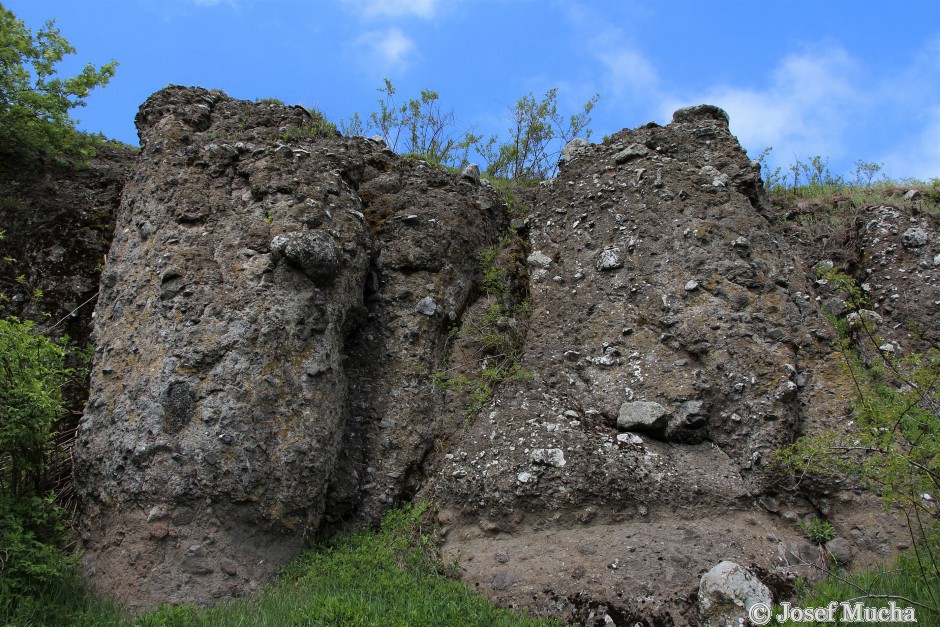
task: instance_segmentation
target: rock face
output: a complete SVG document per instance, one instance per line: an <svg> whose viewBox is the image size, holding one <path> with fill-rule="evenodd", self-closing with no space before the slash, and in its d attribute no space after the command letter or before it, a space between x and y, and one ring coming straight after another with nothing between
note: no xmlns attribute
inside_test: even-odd
<svg viewBox="0 0 940 627"><path fill-rule="evenodd" d="M139 608L169 601L210 602L254 589L316 536L376 522L391 506L413 498L431 498L437 507L446 554L460 561L463 578L497 601L575 620L698 622L698 576L722 558L768 571L793 564L799 517L822 513L852 536L846 551L860 565L890 551L894 529L861 492L839 485L789 491L768 460L772 451L809 427L837 423L852 403L852 388L831 354L834 334L813 297L817 288L805 259L775 233L756 168L729 132L726 113L709 105L680 110L671 124L623 131L602 145L570 144L558 178L513 199L531 210L517 214L472 167L459 174L393 154L378 140L339 137L304 109L236 101L218 92L172 86L150 97L136 119L143 144L137 169L123 195L111 251L101 280L91 394L74 457L87 569L101 587ZM923 234L898 232L899 245L923 262L935 253L927 224Z"/></svg>
<svg viewBox="0 0 940 627"><path fill-rule="evenodd" d="M41 320L40 327L45 329L57 324L51 332L56 335L65 333L80 347L88 344L94 307L103 260L109 249L114 229L114 218L123 187L131 175L136 158L134 150L104 145L80 168L0 163L0 230L4 231L0 264L0 283L3 293L9 300L4 306L5 312L26 319ZM81 407L87 394L85 389L77 406Z"/></svg>
<svg viewBox="0 0 940 627"><path fill-rule="evenodd" d="M433 493L447 530L445 553L461 563L464 578L507 605L518 604L549 612L561 605L575 617L592 599L617 608L625 616L683 623L696 621L696 610L680 599L698 587L698 576L721 558L770 569L787 563L785 538L800 536L792 526L806 503L784 492L769 460L773 450L813 425L834 424L851 404L852 388L830 354L834 332L816 307L801 259L773 234L757 171L728 129L725 113L707 106L678 111L672 124L616 133L606 144L585 148L531 198L528 243L552 264L530 264L530 315L517 361L529 377L504 383L459 438L454 438ZM849 513L862 497L842 491L843 506L810 496L850 529L859 524ZM857 528L871 546L890 533L882 522ZM533 451L563 452L564 467L539 463ZM762 496L779 494L784 503L771 513L759 503ZM499 552L511 556L506 564L478 558ZM511 571L515 578L512 586L494 586Z"/></svg>
<svg viewBox="0 0 940 627"><path fill-rule="evenodd" d="M82 497L88 569L100 585L133 604L147 606L167 600L203 602L251 589L297 552L327 518L335 524L354 511L367 518L413 492L435 432L434 387L415 382L437 362L449 324L464 310L477 269L476 256L503 225L496 194L459 177L430 170L426 164L400 161L374 141L318 135L304 109L241 102L201 89L168 88L147 100L137 118L142 146L140 164L125 190L97 309L96 352L91 395L75 454L75 476ZM439 305L415 309L429 297Z"/></svg>

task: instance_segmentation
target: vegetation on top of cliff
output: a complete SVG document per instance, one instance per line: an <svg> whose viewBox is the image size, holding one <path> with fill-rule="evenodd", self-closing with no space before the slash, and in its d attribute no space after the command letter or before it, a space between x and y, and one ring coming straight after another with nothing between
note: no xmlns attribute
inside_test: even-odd
<svg viewBox="0 0 940 627"><path fill-rule="evenodd" d="M590 139L590 114L599 98L598 94L587 101L579 112L566 118L558 112L557 88L549 89L540 100L530 93L521 97L509 111L510 128L507 142L495 136L474 135L474 127L458 132L453 111L442 111L438 92L426 89L421 91L420 96L401 104L396 99L396 89L386 77L378 103L379 108L364 118L357 113L339 124L344 135L360 135L370 132L377 132L393 151L418 156L436 164L456 168L466 167L474 154L486 163L486 174L492 177L522 182L537 181L554 176L562 146L579 135Z"/></svg>
<svg viewBox="0 0 940 627"><path fill-rule="evenodd" d="M894 180L881 175L884 163L856 160L851 175L844 176L833 172L829 165L829 158L818 155L805 159L796 158L793 163L785 167L769 168L768 157L774 148L766 147L756 159L761 167L764 188L779 205L789 205L804 201L808 201L831 206L835 208L871 204L896 204L900 201L916 201L925 208L940 210L940 178L924 181L909 179ZM917 193L909 194L912 190Z"/></svg>
<svg viewBox="0 0 940 627"><path fill-rule="evenodd" d="M107 84L114 75L117 63L113 61L97 68L89 63L78 75L67 78L58 77L58 64L68 55L76 52L50 19L41 30L34 33L10 11L0 4L0 158L13 161L41 157L56 159L80 159L94 154L94 144L103 139L76 130L76 120L69 115L72 109L83 106L91 90Z"/></svg>

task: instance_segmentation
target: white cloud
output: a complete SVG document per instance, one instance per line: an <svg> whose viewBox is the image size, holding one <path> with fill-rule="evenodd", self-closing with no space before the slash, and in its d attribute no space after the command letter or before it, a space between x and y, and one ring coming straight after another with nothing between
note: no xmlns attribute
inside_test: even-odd
<svg viewBox="0 0 940 627"><path fill-rule="evenodd" d="M634 91L643 90L655 90L660 80L655 69L648 59L641 53L635 50L627 49L599 53L599 57L608 72L608 79L614 93L623 93L628 86Z"/></svg>
<svg viewBox="0 0 940 627"><path fill-rule="evenodd" d="M904 120L897 132L896 144L874 159L885 164L885 172L892 177L909 177L927 180L940 177L940 84L940 36L936 36L923 44L907 68L893 75L883 85L881 91L885 109L889 111L896 120Z"/></svg>
<svg viewBox="0 0 940 627"><path fill-rule="evenodd" d="M675 109L687 105L705 103L717 105L729 112L732 132L736 134L744 147L754 154L768 146L775 148L770 161L779 165L818 155L835 157L845 152L848 130L854 122L866 115L871 99L862 94L857 84L859 71L856 62L840 47L829 46L785 57L772 72L769 84L759 87L718 86L697 94L675 94L663 99L659 106L660 114L667 119Z"/></svg>
<svg viewBox="0 0 940 627"><path fill-rule="evenodd" d="M392 17L413 16L428 19L433 18L444 0L342 0L345 4L350 5L365 18Z"/></svg>
<svg viewBox="0 0 940 627"><path fill-rule="evenodd" d="M593 31L588 40L588 48L600 63L603 73L600 79L601 91L605 98L633 105L639 102L647 103L656 100L661 82L657 70L647 56L632 43L631 38L620 29L603 24L596 15L577 4L571 4L566 9L569 20L577 25L584 32Z"/></svg>
<svg viewBox="0 0 940 627"><path fill-rule="evenodd" d="M886 173L892 177L908 177L926 181L940 177L940 107L935 107L923 115L924 120L919 132L896 148L882 157L879 161L884 163Z"/></svg>
<svg viewBox="0 0 940 627"><path fill-rule="evenodd" d="M365 51L364 61L371 66L383 69L404 69L408 64L410 58L416 50L415 42L398 28L392 27L382 31L370 31L362 34L356 41L356 45Z"/></svg>

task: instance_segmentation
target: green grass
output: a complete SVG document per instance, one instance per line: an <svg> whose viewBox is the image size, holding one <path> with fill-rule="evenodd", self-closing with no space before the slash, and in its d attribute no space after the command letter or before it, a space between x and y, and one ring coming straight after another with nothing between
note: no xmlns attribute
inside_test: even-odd
<svg viewBox="0 0 940 627"><path fill-rule="evenodd" d="M70 580L39 598L29 600L13 613L5 612L0 604L0 625L133 625L143 627L225 626L272 627L318 625L405 626L495 625L499 626L554 625L558 623L523 616L496 607L462 584L442 575L443 566L437 561L423 517L424 507L407 507L391 512L378 532L363 532L341 537L329 545L308 552L284 569L280 578L258 595L213 608L188 606L164 607L133 619L122 613L119 606L92 598L81 579Z"/></svg>
<svg viewBox="0 0 940 627"><path fill-rule="evenodd" d="M898 608L913 607L919 625L940 625L940 611L931 608L940 608L940 579L925 561L925 551L920 549L920 564L913 549L902 553L892 566L883 566L848 576L836 573L817 585L803 590L792 604L793 608L826 607L831 602L839 602L857 599L866 607L888 607L891 598L863 598L869 595L887 597L895 597L894 602ZM818 624L812 623L780 622L773 620L770 625ZM852 622L853 625L871 625L884 623ZM774 610L775 616L782 611L778 605ZM921 563L927 568L926 576L921 568ZM911 600L913 604L903 599Z"/></svg>
<svg viewBox="0 0 940 627"><path fill-rule="evenodd" d="M838 184L826 185L820 184L804 185L793 188L779 186L773 187L770 191L771 198L783 204L795 204L800 201L807 200L837 208L858 207L875 205L909 206L936 211L940 209L940 178L928 182L912 180L898 181L887 180L875 183L870 186L849 184ZM905 199L903 195L911 189L920 190L921 196L914 200Z"/></svg>

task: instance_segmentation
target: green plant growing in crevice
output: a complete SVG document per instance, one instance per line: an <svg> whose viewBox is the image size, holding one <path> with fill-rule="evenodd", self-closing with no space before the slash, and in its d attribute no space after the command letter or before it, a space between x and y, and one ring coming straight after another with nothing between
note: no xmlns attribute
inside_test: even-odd
<svg viewBox="0 0 940 627"><path fill-rule="evenodd" d="M526 181L519 182L503 178L495 177L484 173L484 177L492 184L494 188L500 195L506 206L507 212L511 218L526 218L530 212L531 208L521 200L517 191L517 185L525 185Z"/></svg>
<svg viewBox="0 0 940 627"><path fill-rule="evenodd" d="M293 141L314 139L324 137L334 137L338 135L339 131L334 123L330 121L321 113L315 110L307 110L311 118L300 125L291 126L280 135L280 140L288 142Z"/></svg>
<svg viewBox="0 0 940 627"><path fill-rule="evenodd" d="M432 374L432 381L437 388L445 392L453 392L465 399L463 413L468 420L477 414L500 385L510 380L526 380L532 375L519 364L520 352L527 328L529 301L525 295L527 283L520 287L520 280L513 277L514 256L519 254L516 248L522 244L507 235L497 244L482 251L478 256L480 267L480 288L485 307L472 316L466 317L460 327L451 330L452 340L464 341L472 346L472 366L468 372L455 373L456 367L438 370Z"/></svg>
<svg viewBox="0 0 940 627"><path fill-rule="evenodd" d="M831 523L814 516L809 522L802 520L799 521L799 527L808 540L815 545L824 545L828 542L836 537L836 529Z"/></svg>

